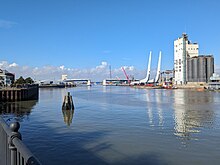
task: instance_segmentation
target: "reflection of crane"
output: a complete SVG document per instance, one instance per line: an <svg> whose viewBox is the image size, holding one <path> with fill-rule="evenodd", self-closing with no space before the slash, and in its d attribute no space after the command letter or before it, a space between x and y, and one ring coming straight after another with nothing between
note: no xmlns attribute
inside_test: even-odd
<svg viewBox="0 0 220 165"><path fill-rule="evenodd" d="M125 67L122 67L123 73L124 71L125 76L128 81L128 84L130 84L130 81L128 76L124 68Z"/></svg>

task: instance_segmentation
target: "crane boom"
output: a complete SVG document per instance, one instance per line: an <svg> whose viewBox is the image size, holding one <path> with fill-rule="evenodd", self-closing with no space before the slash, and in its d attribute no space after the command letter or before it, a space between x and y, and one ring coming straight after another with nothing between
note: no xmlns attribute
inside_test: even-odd
<svg viewBox="0 0 220 165"><path fill-rule="evenodd" d="M129 85L130 83L130 81L128 76L124 68L125 67L122 67L123 73L124 71L125 76L128 81Z"/></svg>

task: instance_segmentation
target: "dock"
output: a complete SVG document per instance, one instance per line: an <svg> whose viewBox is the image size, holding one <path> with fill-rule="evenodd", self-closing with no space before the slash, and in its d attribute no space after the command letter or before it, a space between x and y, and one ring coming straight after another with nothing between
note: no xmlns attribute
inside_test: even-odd
<svg viewBox="0 0 220 165"><path fill-rule="evenodd" d="M1 88L0 91L0 102L11 102L18 101L33 100L37 100L39 96L39 86L36 84L25 84L27 85L23 85L15 87L11 87Z"/></svg>

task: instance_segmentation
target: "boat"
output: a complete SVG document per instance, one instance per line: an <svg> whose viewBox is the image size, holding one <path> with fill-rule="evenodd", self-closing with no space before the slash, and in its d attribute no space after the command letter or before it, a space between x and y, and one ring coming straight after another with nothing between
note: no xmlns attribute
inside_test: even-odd
<svg viewBox="0 0 220 165"><path fill-rule="evenodd" d="M177 87L175 87L171 81L166 81L162 84L162 88L165 89L177 89Z"/></svg>

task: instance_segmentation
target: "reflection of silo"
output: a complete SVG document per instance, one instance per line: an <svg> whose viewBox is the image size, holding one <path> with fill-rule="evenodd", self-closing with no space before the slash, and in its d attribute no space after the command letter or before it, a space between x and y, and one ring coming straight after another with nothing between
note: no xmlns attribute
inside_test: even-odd
<svg viewBox="0 0 220 165"><path fill-rule="evenodd" d="M198 59L198 81L201 82L206 82L206 68L205 70L206 66L206 60L205 56L199 56Z"/></svg>
<svg viewBox="0 0 220 165"><path fill-rule="evenodd" d="M192 65L193 67L192 62L192 58L188 58L187 61L187 74L188 82L192 82L193 80L193 69Z"/></svg>
<svg viewBox="0 0 220 165"><path fill-rule="evenodd" d="M189 139L191 138L193 133L197 133L201 131L200 127L212 127L212 126L214 119L214 105L212 104L213 100L213 96L212 93L200 92L196 92L188 90L175 90L174 92L173 90L174 98L173 104L174 110L174 116L175 124L174 128L175 130L174 134L178 136L185 137Z"/></svg>
<svg viewBox="0 0 220 165"><path fill-rule="evenodd" d="M192 69L193 67L192 71L193 70L192 74L192 78L193 82L197 82L198 77L197 68L197 60L198 62L197 57L193 57L195 58L192 58Z"/></svg>
<svg viewBox="0 0 220 165"><path fill-rule="evenodd" d="M211 56L206 56L207 64L207 72L206 77L207 75L206 79L207 77L207 83L210 79L210 78L214 72L214 60L213 56L209 55Z"/></svg>

